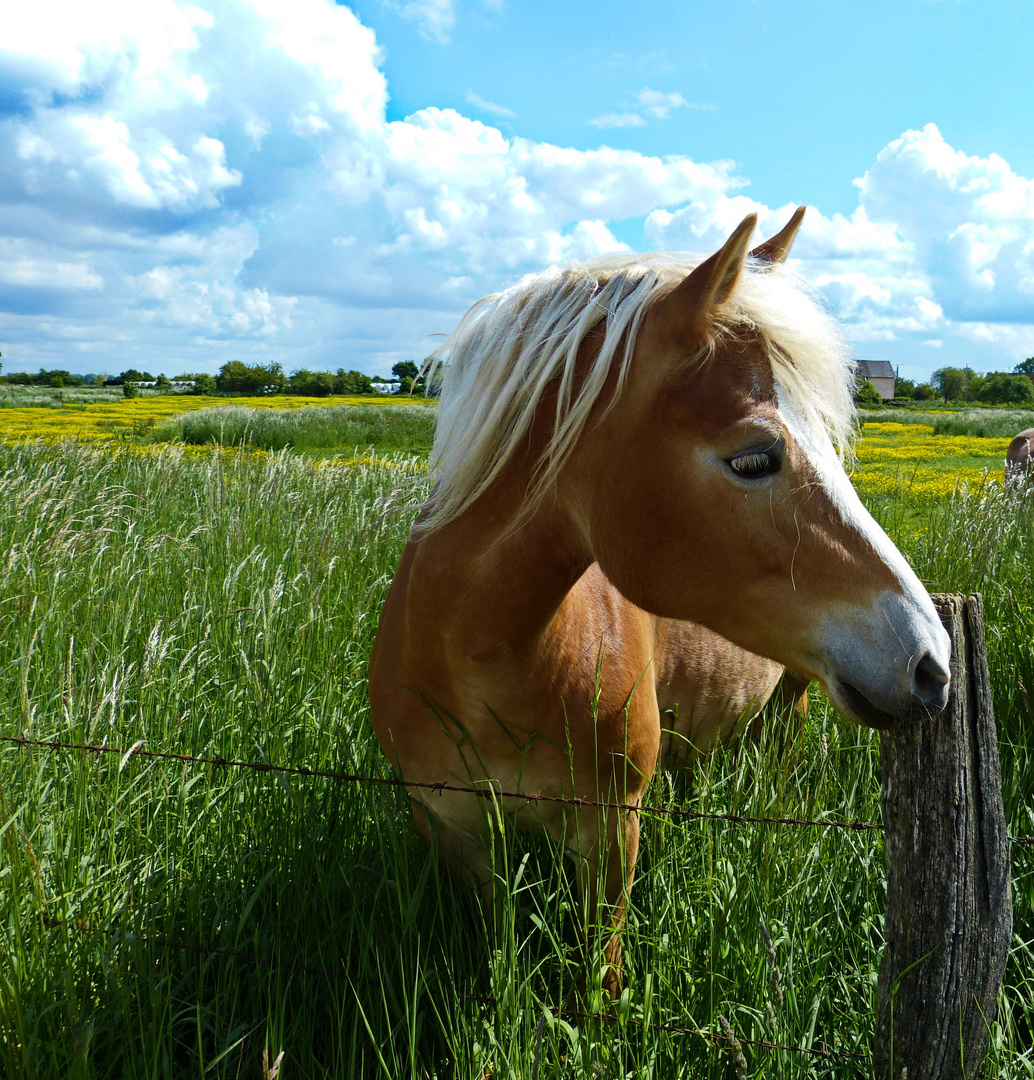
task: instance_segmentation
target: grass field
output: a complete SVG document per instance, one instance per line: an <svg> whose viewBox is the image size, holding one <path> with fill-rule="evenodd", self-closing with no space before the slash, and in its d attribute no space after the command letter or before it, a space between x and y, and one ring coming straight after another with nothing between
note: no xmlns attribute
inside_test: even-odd
<svg viewBox="0 0 1034 1080"><path fill-rule="evenodd" d="M507 835L503 870L513 895L493 931L439 875L396 789L127 756L28 749L0 742L0 1075L16 1077L260 1077L282 1052L279 1077L722 1077L738 1075L734 1048L684 1031L722 1032L721 1016L741 1041L747 1077L869 1077L868 1051L882 935L883 855L879 834L648 817L627 935L628 989L614 1019L564 1017L578 941L570 879L546 843ZM421 458L387 453L314 460L298 454L154 444L146 400L118 403L141 433L25 445L42 432L0 431L0 733L385 777L388 769L370 734L364 668L379 608L412 515L424 468ZM863 429L856 472L868 502L933 590L984 593L1010 832L1034 834L1034 610L1034 509L996 483L1000 438L950 446L964 482L936 489L916 486L921 439L949 439L900 426ZM647 799L652 806L768 816L879 821L877 737L843 721L819 699L800 745L782 754L778 738L720 753L692 777L657 777ZM1034 1077L1034 851L1014 850L1016 936L987 1071L991 1077ZM839 1056L764 1049L745 1040L764 1040ZM759 923L773 939L776 974Z"/></svg>
<svg viewBox="0 0 1034 1080"><path fill-rule="evenodd" d="M176 417L155 427L154 441L179 442L192 446L245 446L274 451L288 448L310 454L323 454L344 448L372 448L379 452L403 450L425 455L430 451L435 429L436 407L430 404L394 405L387 409L381 405L349 404L307 405L294 409L257 408L238 405L221 405Z"/></svg>
<svg viewBox="0 0 1034 1080"><path fill-rule="evenodd" d="M138 398L68 403L60 407L33 405L0 408L0 439L7 442L38 440L49 443L71 440L84 443L109 444L115 440L139 444L153 441L158 429L200 410L236 408L243 410L293 410L328 406L328 399L286 395L263 398L215 398L177 394L144 396ZM342 397L331 399L334 406L398 406L398 399L390 396L363 396L354 398Z"/></svg>

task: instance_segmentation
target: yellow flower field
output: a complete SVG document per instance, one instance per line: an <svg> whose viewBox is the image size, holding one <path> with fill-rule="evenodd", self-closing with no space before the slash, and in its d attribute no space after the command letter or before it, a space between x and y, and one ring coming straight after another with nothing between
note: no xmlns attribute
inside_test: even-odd
<svg viewBox="0 0 1034 1080"><path fill-rule="evenodd" d="M899 496L912 503L925 502L952 495L959 487L977 491L987 484L1001 481L1008 438L934 435L932 427L925 424L865 423L856 446L856 461L852 470L852 481L861 494Z"/></svg>
<svg viewBox="0 0 1034 1080"><path fill-rule="evenodd" d="M272 397L209 398L184 395L159 395L118 401L83 404L69 404L59 408L42 407L0 408L0 440L10 443L39 440L49 443L71 440L99 443L145 437L159 423L186 412L218 406L238 405L256 408L296 409L305 406L349 405L397 405L401 399L384 396L317 398L288 395Z"/></svg>
<svg viewBox="0 0 1034 1080"><path fill-rule="evenodd" d="M864 495L900 497L911 503L921 503L949 496L961 486L972 490L1000 480L1008 439L959 436L935 436L930 425L886 422L864 423L851 472L855 486ZM93 404L70 404L60 408L34 407L0 409L0 440L11 443L40 440L49 443L71 440L95 444L134 444L143 449L143 442L158 424L182 413L218 406L237 405L256 408L293 409L305 406L401 404L400 399L386 396L318 398L288 396L223 398L164 395Z"/></svg>

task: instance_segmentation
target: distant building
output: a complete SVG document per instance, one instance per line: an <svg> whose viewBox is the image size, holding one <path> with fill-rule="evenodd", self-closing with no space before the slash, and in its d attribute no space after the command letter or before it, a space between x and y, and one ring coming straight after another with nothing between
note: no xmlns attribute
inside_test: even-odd
<svg viewBox="0 0 1034 1080"><path fill-rule="evenodd" d="M884 400L890 400L895 397L896 381L896 375L893 365L888 361L875 361L857 360L857 367L859 376L869 381Z"/></svg>

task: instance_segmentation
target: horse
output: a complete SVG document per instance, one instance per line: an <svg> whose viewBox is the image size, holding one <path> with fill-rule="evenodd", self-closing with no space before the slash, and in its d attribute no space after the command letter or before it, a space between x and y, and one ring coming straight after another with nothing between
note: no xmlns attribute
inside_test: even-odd
<svg viewBox="0 0 1034 1080"><path fill-rule="evenodd" d="M430 469L433 485L405 547L382 611L369 666L369 696L375 735L409 791L416 826L449 871L492 898L496 815L552 836L574 860L583 910L602 914L584 947L599 965L594 975L612 997L622 991L621 931L640 838L637 812L662 753L685 762L728 736L775 690L784 669L819 683L842 714L874 729L916 720L946 705L951 645L925 588L855 494L841 462L853 431L853 367L835 321L785 263L805 209L801 206L781 232L749 251L756 216L747 216L718 251L705 259L670 254L622 255L545 271L474 304L433 358L445 371ZM414 785L480 788L493 804L464 792Z"/></svg>
<svg viewBox="0 0 1034 1080"><path fill-rule="evenodd" d="M1017 486L1028 476L1034 476L1034 428L1029 428L1019 433L1010 443L1006 453L1005 470L1007 482Z"/></svg>

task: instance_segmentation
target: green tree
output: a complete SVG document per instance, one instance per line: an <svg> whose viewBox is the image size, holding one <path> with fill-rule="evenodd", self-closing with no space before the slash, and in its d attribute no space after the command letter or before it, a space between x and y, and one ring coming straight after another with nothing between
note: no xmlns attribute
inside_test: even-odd
<svg viewBox="0 0 1034 1080"><path fill-rule="evenodd" d="M159 374L156 379L156 388L161 391L168 390L171 386L171 381L163 374Z"/></svg>
<svg viewBox="0 0 1034 1080"><path fill-rule="evenodd" d="M250 396L280 393L288 385L280 363L250 366L238 361L230 361L222 366L216 378L217 388L222 392Z"/></svg>
<svg viewBox="0 0 1034 1080"><path fill-rule="evenodd" d="M206 396L214 393L217 388L216 379L210 373L198 373L185 381L192 381L193 385L191 393L198 396Z"/></svg>
<svg viewBox="0 0 1034 1080"><path fill-rule="evenodd" d="M393 365L392 370L393 376L401 381L408 377L415 380L419 372L417 365L413 362L409 361L399 361Z"/></svg>
<svg viewBox="0 0 1034 1080"><path fill-rule="evenodd" d="M937 394L935 387L928 383L917 384L911 395L913 401L926 401L934 399Z"/></svg>
<svg viewBox="0 0 1034 1080"><path fill-rule="evenodd" d="M126 399L136 398L139 393L136 383L131 381L123 381L122 385L123 397Z"/></svg>
<svg viewBox="0 0 1034 1080"><path fill-rule="evenodd" d="M1016 365L1013 369L1015 373L1034 376L1034 357L1030 357Z"/></svg>
<svg viewBox="0 0 1034 1080"><path fill-rule="evenodd" d="M336 392L334 376L327 372L313 372L306 369L300 369L289 378L287 386L288 392L304 396L315 396L320 397L329 396Z"/></svg>
<svg viewBox="0 0 1034 1080"><path fill-rule="evenodd" d="M336 373L335 384L335 393L347 395L364 395L373 393L372 378L354 369L349 371L339 368Z"/></svg>
<svg viewBox="0 0 1034 1080"><path fill-rule="evenodd" d="M910 399L914 392L916 384L912 381L907 379L897 379L895 387L895 398Z"/></svg>
<svg viewBox="0 0 1034 1080"><path fill-rule="evenodd" d="M931 381L945 401L969 401L971 398L970 385L976 374L970 367L962 368L945 367L934 372Z"/></svg>
<svg viewBox="0 0 1034 1080"><path fill-rule="evenodd" d="M1023 374L992 373L983 380L978 400L990 404L1006 404L1025 405L1034 403L1034 383Z"/></svg>

